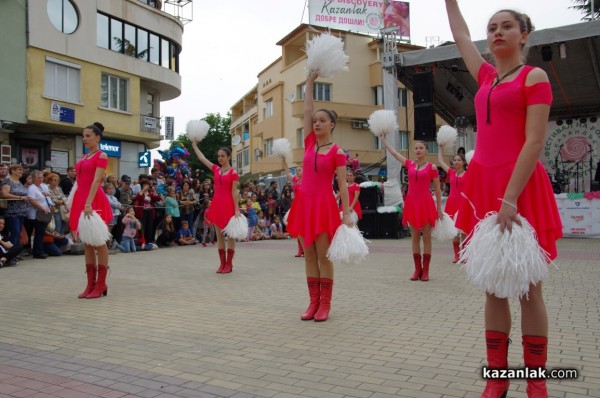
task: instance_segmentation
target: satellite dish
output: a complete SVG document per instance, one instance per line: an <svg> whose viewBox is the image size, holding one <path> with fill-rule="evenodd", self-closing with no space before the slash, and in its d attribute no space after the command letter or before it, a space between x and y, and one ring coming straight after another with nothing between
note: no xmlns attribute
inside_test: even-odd
<svg viewBox="0 0 600 398"><path fill-rule="evenodd" d="M241 137L239 135L235 135L232 139L232 145L235 146L236 146L241 143Z"/></svg>

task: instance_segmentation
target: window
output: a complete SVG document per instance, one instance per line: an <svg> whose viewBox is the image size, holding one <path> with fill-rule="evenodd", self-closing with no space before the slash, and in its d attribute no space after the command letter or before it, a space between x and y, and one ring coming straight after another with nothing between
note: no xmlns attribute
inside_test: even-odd
<svg viewBox="0 0 600 398"><path fill-rule="evenodd" d="M148 93L147 96L146 111L146 115L149 116L154 116L155 114L154 110L155 106L155 98L154 94Z"/></svg>
<svg viewBox="0 0 600 398"><path fill-rule="evenodd" d="M303 128L299 128L296 132L297 147L300 148L304 148L304 132Z"/></svg>
<svg viewBox="0 0 600 398"><path fill-rule="evenodd" d="M169 65L170 57L170 48L169 41L164 39L161 39L161 65L167 68L169 68L170 64Z"/></svg>
<svg viewBox="0 0 600 398"><path fill-rule="evenodd" d="M69 34L74 33L78 26L78 16L77 11L73 3L69 0L48 0L47 7L47 12L50 20L53 26L62 33Z"/></svg>
<svg viewBox="0 0 600 398"><path fill-rule="evenodd" d="M97 46L108 49L109 47L109 36L110 38L109 29L109 20L108 16L98 13L97 16Z"/></svg>
<svg viewBox="0 0 600 398"><path fill-rule="evenodd" d="M234 165L234 168L241 168L242 166L242 151L238 151L236 155L236 165Z"/></svg>
<svg viewBox="0 0 600 398"><path fill-rule="evenodd" d="M264 156L267 157L272 155L273 153L273 139L267 139L266 141L265 139L264 150Z"/></svg>
<svg viewBox="0 0 600 398"><path fill-rule="evenodd" d="M407 107L408 105L407 89L405 88L398 88L398 99L399 107Z"/></svg>
<svg viewBox="0 0 600 398"><path fill-rule="evenodd" d="M265 106L263 114L263 118L267 118L273 116L273 102L271 98L270 100L266 101L265 102Z"/></svg>
<svg viewBox="0 0 600 398"><path fill-rule="evenodd" d="M382 105L384 104L383 99L383 86L377 86L372 88L373 92L374 101L373 105L378 106L378 105Z"/></svg>
<svg viewBox="0 0 600 398"><path fill-rule="evenodd" d="M429 153L437 153L438 151L438 145L437 141L427 141L426 144Z"/></svg>
<svg viewBox="0 0 600 398"><path fill-rule="evenodd" d="M80 65L74 64L57 59L47 57L45 63L45 84L44 95L51 98L76 103L80 103Z"/></svg>
<svg viewBox="0 0 600 398"><path fill-rule="evenodd" d="M314 100L321 101L331 101L331 84L319 83L314 83ZM302 100L304 99L305 91L305 84L298 85L298 91L299 99Z"/></svg>
<svg viewBox="0 0 600 398"><path fill-rule="evenodd" d="M156 35L151 33L150 36L150 62L155 63L153 64L159 65L159 60L160 42L160 38Z"/></svg>
<svg viewBox="0 0 600 398"><path fill-rule="evenodd" d="M140 29L138 29L137 34L137 43L136 52L137 50L136 58L144 61L148 61L148 39L149 35L148 32Z"/></svg>
<svg viewBox="0 0 600 398"><path fill-rule="evenodd" d="M101 107L126 112L129 110L128 101L129 103L128 94L129 87L128 86L129 80L123 78L103 73L101 77Z"/></svg>
<svg viewBox="0 0 600 398"><path fill-rule="evenodd" d="M129 24L125 23L124 26L124 39L122 43L122 50L121 52L132 57L136 57L137 53L136 48L136 31L135 27Z"/></svg>
<svg viewBox="0 0 600 398"><path fill-rule="evenodd" d="M409 148L409 135L408 131L399 131L399 142L398 149L403 150L405 150Z"/></svg>
<svg viewBox="0 0 600 398"><path fill-rule="evenodd" d="M111 19L110 26L110 49L117 52L122 52L123 44L123 24L120 20Z"/></svg>
<svg viewBox="0 0 600 398"><path fill-rule="evenodd" d="M245 147L243 151L243 167L249 166L250 162L249 161L249 147Z"/></svg>

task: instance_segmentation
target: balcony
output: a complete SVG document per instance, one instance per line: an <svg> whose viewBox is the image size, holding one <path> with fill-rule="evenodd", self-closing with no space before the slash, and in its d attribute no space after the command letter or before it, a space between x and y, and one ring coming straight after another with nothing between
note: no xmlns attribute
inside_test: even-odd
<svg viewBox="0 0 600 398"><path fill-rule="evenodd" d="M157 139L162 139L160 136L160 132L161 128L160 123L160 119L151 116L141 115L140 118L140 131L146 133L156 135Z"/></svg>
<svg viewBox="0 0 600 398"><path fill-rule="evenodd" d="M193 19L193 5L192 0L138 0L141 2L149 6L165 12L171 15L179 20L183 24L190 23Z"/></svg>

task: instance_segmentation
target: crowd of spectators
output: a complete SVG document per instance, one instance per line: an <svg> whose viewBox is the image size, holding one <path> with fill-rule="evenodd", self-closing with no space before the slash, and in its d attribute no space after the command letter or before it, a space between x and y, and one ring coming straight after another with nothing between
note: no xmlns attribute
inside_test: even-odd
<svg viewBox="0 0 600 398"><path fill-rule="evenodd" d="M163 175L156 169L152 169L149 175L141 174L136 180L125 174L121 178L108 174L102 187L113 210L113 219L108 225L114 239L106 244L115 252L129 253L174 246L200 245L215 245L215 230L206 217L214 193L211 179L190 178L178 181ZM0 267L14 265L30 255L37 259L44 259L50 256L59 256L70 251L71 247L78 239L69 232L69 212L67 199L75 183L75 171L71 166L64 175L49 171L30 171L20 164L0 166ZM283 222L284 215L290 208L293 198L291 185L286 183L283 187L278 187L276 180L267 185L253 181L241 184L240 209L250 222L246 241L289 238ZM44 221L40 213L50 213L49 221Z"/></svg>

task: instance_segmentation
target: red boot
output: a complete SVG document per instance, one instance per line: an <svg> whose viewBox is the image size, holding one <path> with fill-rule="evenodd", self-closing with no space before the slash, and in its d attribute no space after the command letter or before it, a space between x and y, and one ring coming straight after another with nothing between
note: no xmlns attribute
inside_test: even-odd
<svg viewBox="0 0 600 398"><path fill-rule="evenodd" d="M307 281L310 300L310 303L305 313L301 315L301 320L312 320L319 307L320 299L320 282L319 278L307 277Z"/></svg>
<svg viewBox="0 0 600 398"><path fill-rule="evenodd" d="M104 265L98 265L98 273L96 282L94 290L85 297L88 299L92 299L107 295L107 290L106 279L108 271L108 266Z"/></svg>
<svg viewBox="0 0 600 398"><path fill-rule="evenodd" d="M316 322L327 321L331 306L331 301L333 285L333 280L326 278L320 278L320 301L318 310L314 316L314 319Z"/></svg>
<svg viewBox="0 0 600 398"><path fill-rule="evenodd" d="M547 359L547 337L537 336L522 336L524 355L524 366L532 369L545 368ZM527 386L526 390L528 398L547 398L548 396L545 379L527 379Z"/></svg>
<svg viewBox="0 0 600 398"><path fill-rule="evenodd" d="M421 281L429 281L429 269L431 257L431 254L423 254L423 265L421 277Z"/></svg>
<svg viewBox="0 0 600 398"><path fill-rule="evenodd" d="M226 267L226 254L224 249L218 249L218 252L220 260L220 266L216 272L221 274Z"/></svg>
<svg viewBox="0 0 600 398"><path fill-rule="evenodd" d="M86 264L87 284L86 289L77 297L80 298L84 298L93 291L96 283L96 276L97 272L96 267L94 264Z"/></svg>
<svg viewBox="0 0 600 398"><path fill-rule="evenodd" d="M304 255L303 247L302 246L299 240L297 240L298 247L298 251L295 257L303 257Z"/></svg>
<svg viewBox="0 0 600 398"><path fill-rule="evenodd" d="M422 271L421 258L421 254L417 253L413 253L414 264L415 266L415 271L409 280L414 281L419 280L421 276Z"/></svg>
<svg viewBox="0 0 600 398"><path fill-rule="evenodd" d="M226 265L222 272L223 273L231 273L232 271L233 266L232 262L235 252L235 250L231 249L227 249L226 254Z"/></svg>
<svg viewBox="0 0 600 398"><path fill-rule="evenodd" d="M508 335L505 333L489 330L485 332L487 352L488 365L490 369L506 369L508 366L508 346L509 342ZM509 380L505 379L490 379L486 381L486 386L480 398L491 398L506 397L509 386Z"/></svg>
<svg viewBox="0 0 600 398"><path fill-rule="evenodd" d="M453 241L454 254L454 258L452 261L452 263L456 263L459 261L460 253L460 242L458 241Z"/></svg>

